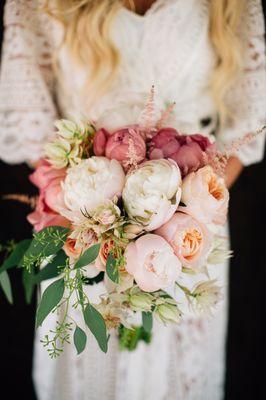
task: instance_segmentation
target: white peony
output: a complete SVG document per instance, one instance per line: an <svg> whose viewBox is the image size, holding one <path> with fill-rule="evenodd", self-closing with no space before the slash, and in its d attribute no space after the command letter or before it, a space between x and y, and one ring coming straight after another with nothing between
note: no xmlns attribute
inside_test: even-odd
<svg viewBox="0 0 266 400"><path fill-rule="evenodd" d="M122 195L126 211L131 219L143 225L146 231L151 231L158 228L170 219L175 212L179 204L181 196L181 176L179 168L175 162L171 160L160 159L145 162L136 170L131 173L127 176L125 186Z"/></svg>
<svg viewBox="0 0 266 400"><path fill-rule="evenodd" d="M89 214L93 213L97 208L105 203L109 200L113 200L116 196L120 196L122 192L125 180L125 175L122 167L117 160L109 160L104 157L93 157L81 161L78 165L71 167L67 170L67 175L63 184L64 199L67 209L65 213L71 220L75 219L80 213Z"/></svg>

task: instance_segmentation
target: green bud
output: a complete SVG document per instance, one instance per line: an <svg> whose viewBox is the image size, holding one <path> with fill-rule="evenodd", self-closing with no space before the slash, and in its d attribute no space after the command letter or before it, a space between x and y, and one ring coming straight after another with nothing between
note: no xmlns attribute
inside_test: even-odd
<svg viewBox="0 0 266 400"><path fill-rule="evenodd" d="M151 309L153 302L153 298L150 294L146 293L140 293L138 294L133 294L130 296L130 300L129 300L131 308L135 311L142 311L147 312L151 311Z"/></svg>
<svg viewBox="0 0 266 400"><path fill-rule="evenodd" d="M168 304L161 304L163 305L159 305L156 309L156 315L162 323L179 323L180 321L181 314L176 305Z"/></svg>

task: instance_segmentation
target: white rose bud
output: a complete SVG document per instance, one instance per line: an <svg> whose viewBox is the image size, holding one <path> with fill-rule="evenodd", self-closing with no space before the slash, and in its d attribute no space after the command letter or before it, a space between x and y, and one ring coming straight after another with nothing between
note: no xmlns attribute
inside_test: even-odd
<svg viewBox="0 0 266 400"><path fill-rule="evenodd" d="M122 196L126 210L130 218L137 223L142 225L146 231L151 231L156 229L168 221L174 214L179 204L181 196L181 176L179 168L173 160L158 159L145 162L137 169L127 175L125 185Z"/></svg>
<svg viewBox="0 0 266 400"><path fill-rule="evenodd" d="M69 140L74 138L76 133L79 132L79 129L76 123L73 122L65 119L63 119L55 122L55 125L58 130L58 134L63 138L67 140Z"/></svg>
<svg viewBox="0 0 266 400"><path fill-rule="evenodd" d="M166 323L178 323L180 322L181 314L176 305L168 304L163 304L156 307L155 315L161 322Z"/></svg>

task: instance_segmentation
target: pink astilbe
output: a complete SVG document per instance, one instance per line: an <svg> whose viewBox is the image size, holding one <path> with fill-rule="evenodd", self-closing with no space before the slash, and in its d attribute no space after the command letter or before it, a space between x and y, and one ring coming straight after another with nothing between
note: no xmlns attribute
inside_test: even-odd
<svg viewBox="0 0 266 400"><path fill-rule="evenodd" d="M138 123L141 132L143 133L146 138L151 138L156 130L155 123L155 108L154 101L155 93L154 84L151 89L151 91L144 109L141 113L139 119L139 125Z"/></svg>
<svg viewBox="0 0 266 400"><path fill-rule="evenodd" d="M161 117L157 123L156 126L156 127L159 131L163 126L164 122L166 122L169 118L174 109L174 108L176 104L174 101L173 103L171 103L167 106L166 110L163 111Z"/></svg>
<svg viewBox="0 0 266 400"><path fill-rule="evenodd" d="M138 155L134 142L132 138L129 138L128 144L129 144L128 148L127 157L125 161L123 162L123 166L128 172L133 170L137 169L139 163L144 160L143 159L142 156Z"/></svg>
<svg viewBox="0 0 266 400"><path fill-rule="evenodd" d="M223 177L225 176L226 167L229 159L233 154L237 153L241 147L249 143L257 137L257 136L266 132L266 125L254 132L246 134L244 137L233 140L230 145L226 145L223 150L220 150L215 147L206 150L203 155L203 161L205 165L210 165L213 169L216 174Z"/></svg>

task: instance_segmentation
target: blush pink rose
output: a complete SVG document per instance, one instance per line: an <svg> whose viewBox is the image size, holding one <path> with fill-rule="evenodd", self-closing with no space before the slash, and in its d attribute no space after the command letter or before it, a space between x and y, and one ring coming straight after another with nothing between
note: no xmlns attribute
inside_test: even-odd
<svg viewBox="0 0 266 400"><path fill-rule="evenodd" d="M49 208L45 201L45 196L43 192L42 192L39 197L37 203L37 205L35 211L31 213L27 216L27 220L34 226L34 230L37 232L48 226L61 226L68 227L69 225L69 221L65 218L59 214L55 212Z"/></svg>
<svg viewBox="0 0 266 400"><path fill-rule="evenodd" d="M187 214L178 211L167 223L155 231L155 233L163 237L172 247L176 255L180 260L183 266L193 269L199 268L203 266L211 249L213 240L213 235L206 227L206 226L196 221L194 218Z"/></svg>
<svg viewBox="0 0 266 400"><path fill-rule="evenodd" d="M100 156L105 155L109 159L115 159L121 163L126 167L130 159L134 157L136 163L141 163L145 159L146 153L146 145L144 140L141 135L138 131L136 126L130 126L116 131L111 134L106 131L107 130L102 129L96 133L94 140L94 151L95 155Z"/></svg>
<svg viewBox="0 0 266 400"><path fill-rule="evenodd" d="M203 155L205 151L213 146L210 142L208 138L199 134L189 135L182 135L172 128L163 128L153 137L149 144L149 150L148 154L150 159L167 158L173 159L178 165L181 170L182 176L186 175L190 172L198 169L204 165L203 159Z"/></svg>
<svg viewBox="0 0 266 400"><path fill-rule="evenodd" d="M66 174L66 170L64 169L56 169L52 167L52 165L45 160L41 159L38 164L35 170L29 177L30 181L41 190L41 189L45 189L54 179L60 179L58 178L64 179Z"/></svg>
<svg viewBox="0 0 266 400"><path fill-rule="evenodd" d="M159 236L154 234L146 234L137 239L135 242L131 242L127 247L125 253L125 257L126 263L125 267L128 273L133 276L137 284L143 291L152 292L169 287L176 281L181 271L181 263L174 253L172 247L168 244L166 240Z"/></svg>
<svg viewBox="0 0 266 400"><path fill-rule="evenodd" d="M29 222L33 225L35 230L38 231L48 226L57 225L64 226L68 226L69 224L68 220L59 214L61 209L65 208L63 197L62 185L61 185L66 175L65 169L55 169L49 163L44 160L41 160L36 169L30 176L30 180L39 188L40 192L35 211L29 214L27 218Z"/></svg>
<svg viewBox="0 0 266 400"><path fill-rule="evenodd" d="M200 222L208 224L209 223L213 223L219 225L224 225L226 221L229 201L229 193L224 181L221 177L218 177L210 166L206 166L195 172L192 172L184 178L182 186L182 192L181 201L184 203L185 207L180 207L179 209L192 216Z"/></svg>

